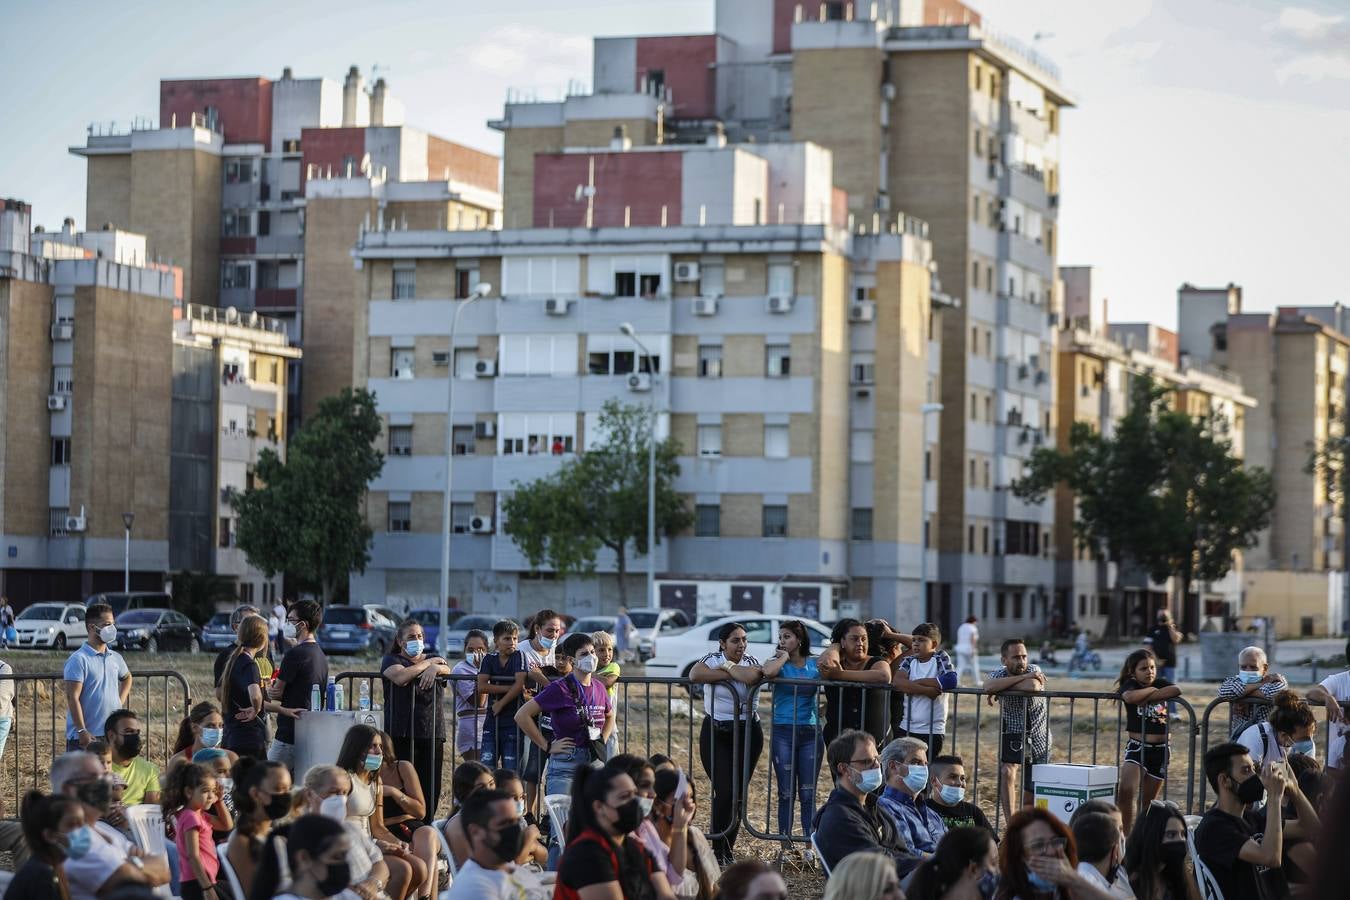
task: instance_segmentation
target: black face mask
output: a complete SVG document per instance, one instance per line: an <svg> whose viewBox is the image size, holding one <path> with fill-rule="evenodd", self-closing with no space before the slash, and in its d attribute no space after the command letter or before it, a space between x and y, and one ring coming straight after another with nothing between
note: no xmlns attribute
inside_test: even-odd
<svg viewBox="0 0 1350 900"><path fill-rule="evenodd" d="M326 873L324 878L318 881L316 886L325 897L335 896L348 888L351 883L350 865L346 862L347 861L326 864Z"/></svg>
<svg viewBox="0 0 1350 900"><path fill-rule="evenodd" d="M269 820L275 821L283 818L290 812L291 806L291 797L287 794L277 794L272 796L271 800L262 808L264 813Z"/></svg>
<svg viewBox="0 0 1350 900"><path fill-rule="evenodd" d="M125 758L133 758L139 755L141 751L141 744L142 736L138 733L120 735L117 740L119 749Z"/></svg>
<svg viewBox="0 0 1350 900"><path fill-rule="evenodd" d="M1186 840L1174 840L1161 843L1160 848L1160 857L1166 871L1170 874L1182 871L1184 867L1184 862L1188 854L1188 846Z"/></svg>
<svg viewBox="0 0 1350 900"><path fill-rule="evenodd" d="M637 797L618 807L611 807L618 815L618 819L613 827L618 834L627 834L633 832L639 827L642 819L641 809Z"/></svg>
<svg viewBox="0 0 1350 900"><path fill-rule="evenodd" d="M1266 790L1258 774L1254 774L1238 785L1235 792L1237 797L1244 805L1257 803L1264 799Z"/></svg>
<svg viewBox="0 0 1350 900"><path fill-rule="evenodd" d="M497 830L497 843L490 848L493 854L503 863L512 862L519 856L523 849L525 837L525 829L523 824L519 819Z"/></svg>
<svg viewBox="0 0 1350 900"><path fill-rule="evenodd" d="M83 803L96 809L101 813L106 813L111 806L112 798L112 784L104 777L93 781L78 785L76 789L76 797Z"/></svg>

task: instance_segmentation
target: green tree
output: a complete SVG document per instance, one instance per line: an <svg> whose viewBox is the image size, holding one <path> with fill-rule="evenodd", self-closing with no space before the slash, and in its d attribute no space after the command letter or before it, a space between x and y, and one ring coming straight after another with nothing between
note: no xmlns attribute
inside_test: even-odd
<svg viewBox="0 0 1350 900"><path fill-rule="evenodd" d="M172 582L173 597L175 608L200 625L204 625L214 615L218 602L237 602L234 584L228 577L210 573L201 573L184 570L173 575Z"/></svg>
<svg viewBox="0 0 1350 900"><path fill-rule="evenodd" d="M373 534L365 519L363 504L368 484L382 471L384 456L375 446L382 430L373 394L365 390L346 390L321 402L317 411L289 440L285 463L271 450L262 450L255 472L260 485L231 500L238 515L237 542L252 564L270 577L280 572L320 586L324 604L330 603L352 571L364 571Z"/></svg>
<svg viewBox="0 0 1350 900"><path fill-rule="evenodd" d="M561 575L594 575L597 553L606 548L616 555L620 602L627 604L626 580L630 548L640 556L647 552L647 502L649 446L653 438L648 407L624 405L612 400L604 403L598 428L605 438L582 454L564 463L557 472L527 484L516 483L514 492L502 502L505 532L515 541L535 569L545 564ZM680 447L671 437L656 444L656 528L658 538L685 529L693 519L674 487Z"/></svg>

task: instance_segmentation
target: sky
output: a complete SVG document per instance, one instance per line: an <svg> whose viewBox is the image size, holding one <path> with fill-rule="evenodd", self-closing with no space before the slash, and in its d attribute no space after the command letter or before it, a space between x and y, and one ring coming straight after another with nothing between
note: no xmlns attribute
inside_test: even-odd
<svg viewBox="0 0 1350 900"><path fill-rule="evenodd" d="M1057 62L1079 107L1063 115L1060 263L1099 266L1112 320L1175 324L1175 291L1180 284L1242 284L1247 310L1350 301L1342 268L1350 217L1350 0L1301 0L1296 4L1245 0L973 0L987 24L1030 42ZM161 77L260 75L276 79L290 65L298 77L326 76L340 82L350 64L383 76L406 108L408 124L499 154L502 140L484 122L500 115L508 89L532 90L542 99L562 96L571 80L589 85L592 35L711 32L714 0L435 0L383 0L379 3L238 0L224 5L144 0L119 2L4 0L0 4L0 53L8 71L0 98L0 195L32 202L35 222L54 229L69 214L84 226L85 163L67 150L84 142L87 125L156 117Z"/></svg>

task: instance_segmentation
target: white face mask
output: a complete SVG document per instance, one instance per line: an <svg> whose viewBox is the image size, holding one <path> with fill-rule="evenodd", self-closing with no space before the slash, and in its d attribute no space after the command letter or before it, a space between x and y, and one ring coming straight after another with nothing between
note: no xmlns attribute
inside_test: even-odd
<svg viewBox="0 0 1350 900"><path fill-rule="evenodd" d="M578 670L584 673L592 673L596 670L598 663L597 657L593 654L577 658L576 662L576 666Z"/></svg>
<svg viewBox="0 0 1350 900"><path fill-rule="evenodd" d="M282 632L283 638L288 641L294 641L297 637L297 626L293 623L288 621L283 624Z"/></svg>
<svg viewBox="0 0 1350 900"><path fill-rule="evenodd" d="M341 794L328 797L321 801L319 814L338 822L344 822L347 817L347 798Z"/></svg>
<svg viewBox="0 0 1350 900"><path fill-rule="evenodd" d="M639 797L638 800L640 810L644 819L650 816L655 802L654 798Z"/></svg>
<svg viewBox="0 0 1350 900"><path fill-rule="evenodd" d="M106 644L111 644L117 639L117 630L115 624L108 624L100 628L98 632L98 636L101 641Z"/></svg>

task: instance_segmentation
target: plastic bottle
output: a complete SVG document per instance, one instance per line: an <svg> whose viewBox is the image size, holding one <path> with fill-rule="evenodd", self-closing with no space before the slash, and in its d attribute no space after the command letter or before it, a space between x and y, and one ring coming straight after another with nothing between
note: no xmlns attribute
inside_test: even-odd
<svg viewBox="0 0 1350 900"><path fill-rule="evenodd" d="M334 698L334 711L342 711L347 709L347 705L345 697L345 687L341 684L336 684Z"/></svg>
<svg viewBox="0 0 1350 900"><path fill-rule="evenodd" d="M310 702L309 706L311 711L322 711L320 688L317 683L311 686Z"/></svg>
<svg viewBox="0 0 1350 900"><path fill-rule="evenodd" d="M371 697L370 682L366 679L362 679L360 683L359 690L358 708L362 711L369 711L371 708Z"/></svg>
<svg viewBox="0 0 1350 900"><path fill-rule="evenodd" d="M325 709L329 711L333 711L337 709L336 702L336 695L337 687L335 681L335 676L329 674L327 682Z"/></svg>

